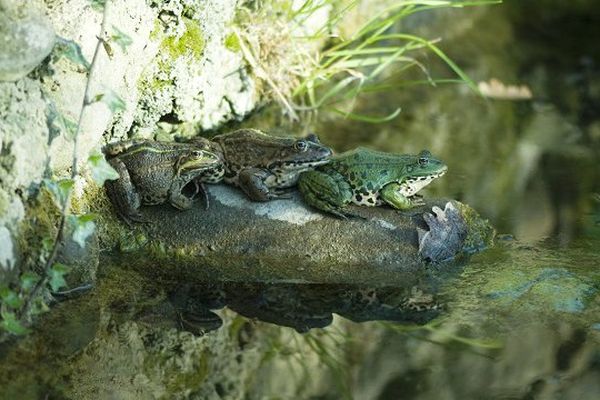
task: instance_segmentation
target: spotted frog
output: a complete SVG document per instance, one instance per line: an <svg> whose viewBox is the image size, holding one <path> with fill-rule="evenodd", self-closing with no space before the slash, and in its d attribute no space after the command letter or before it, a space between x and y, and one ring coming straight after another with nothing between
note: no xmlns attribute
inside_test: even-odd
<svg viewBox="0 0 600 400"><path fill-rule="evenodd" d="M243 129L216 136L212 140L214 145L213 149L221 154L225 164L225 170L224 181L241 188L252 201L264 201L289 197L288 190L296 184L300 173L327 163L332 153L331 149L321 144L316 136L311 134L302 139L270 136L256 129Z"/></svg>
<svg viewBox="0 0 600 400"><path fill-rule="evenodd" d="M187 143L157 142L156 141L127 141L109 144L103 150L109 163L120 175L119 179L105 182L106 191L118 214L127 223L144 221L138 209L142 205L154 205L168 202L177 209L183 210L191 208L193 197L200 192L204 193L202 182L217 181L223 176L224 166L219 156L208 150L209 142ZM184 188L189 185L192 192L190 197L183 194Z"/></svg>
<svg viewBox="0 0 600 400"><path fill-rule="evenodd" d="M448 166L435 158L426 150L417 155L403 155L381 152L365 148L358 148L331 158L331 162L315 170L303 173L299 179L298 186L306 203L316 208L343 218L355 215L346 209L349 203L364 206L378 206L385 203L396 209L404 210L424 204L423 200L415 196L417 192L437 178L445 174Z"/></svg>

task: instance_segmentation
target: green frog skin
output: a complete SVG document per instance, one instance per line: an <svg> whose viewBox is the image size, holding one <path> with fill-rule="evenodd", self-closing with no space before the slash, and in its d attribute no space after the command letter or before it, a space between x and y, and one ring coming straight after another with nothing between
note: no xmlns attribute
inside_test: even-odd
<svg viewBox="0 0 600 400"><path fill-rule="evenodd" d="M428 151L422 151L419 155L385 153L365 148L359 148L333 157L329 163L315 170L302 173L297 185L306 203L315 208L345 218L354 215L345 208L350 203L362 206L377 206L385 204L399 210L406 210L424 203L421 198L415 196L422 188L446 173L447 167L444 163L432 157Z"/></svg>
<svg viewBox="0 0 600 400"><path fill-rule="evenodd" d="M189 209L192 205L192 199L181 193L186 185L193 182L195 189L195 194L202 190L202 182L210 182L217 181L224 175L224 167L219 155L207 150L208 144L204 143L180 143L145 141L126 141L107 145L103 150L109 163L120 175L119 179L105 182L106 191L120 217L129 225L133 222L144 222L138 208L142 205L155 205L167 202L176 208L182 210Z"/></svg>
<svg viewBox="0 0 600 400"><path fill-rule="evenodd" d="M274 199L289 198L289 188L296 185L299 175L303 172L327 163L332 153L331 149L321 144L315 135L310 135L302 139L270 136L258 130L252 129L243 129L220 135L213 138L214 150L220 152L225 164L224 181L241 188L251 200L264 202Z"/></svg>

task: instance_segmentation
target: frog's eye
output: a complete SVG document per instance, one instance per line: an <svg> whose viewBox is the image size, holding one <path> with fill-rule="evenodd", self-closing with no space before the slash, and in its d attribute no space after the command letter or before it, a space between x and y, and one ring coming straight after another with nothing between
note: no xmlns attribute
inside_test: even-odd
<svg viewBox="0 0 600 400"><path fill-rule="evenodd" d="M299 140L294 143L294 148L299 151L302 152L306 151L308 148L308 143L304 140Z"/></svg>
<svg viewBox="0 0 600 400"><path fill-rule="evenodd" d="M198 158L203 156L204 155L203 151L199 150L195 150L191 152L194 157L198 157Z"/></svg>
<svg viewBox="0 0 600 400"><path fill-rule="evenodd" d="M429 160L429 158L425 156L420 156L419 159L419 164L422 166L424 166L428 164Z"/></svg>
<svg viewBox="0 0 600 400"><path fill-rule="evenodd" d="M313 143L320 144L320 143L319 139L317 135L313 133L308 134L305 139L306 140Z"/></svg>

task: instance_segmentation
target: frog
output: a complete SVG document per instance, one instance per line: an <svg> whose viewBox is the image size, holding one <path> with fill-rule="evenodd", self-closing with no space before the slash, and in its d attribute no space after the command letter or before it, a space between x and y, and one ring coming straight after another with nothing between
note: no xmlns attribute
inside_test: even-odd
<svg viewBox="0 0 600 400"><path fill-rule="evenodd" d="M211 139L214 145L213 149L219 152L223 159L225 164L224 182L239 187L252 201L263 202L275 199L287 199L292 198L290 192L296 184L300 174L313 168L326 164L333 153L330 147L322 145L315 134L310 134L303 138L279 137L271 136L262 131L255 129L241 129L216 136Z"/></svg>
<svg viewBox="0 0 600 400"><path fill-rule="evenodd" d="M344 219L359 216L348 209L349 204L372 207L386 204L397 210L407 210L424 204L423 200L417 193L434 180L444 175L447 171L447 166L441 161L433 157L429 151L425 150L416 155L388 153L361 147L332 157L329 163L314 170L305 172L299 178L298 187L306 204Z"/></svg>
<svg viewBox="0 0 600 400"><path fill-rule="evenodd" d="M108 162L119 174L118 180L105 181L105 189L119 216L130 226L135 222L146 222L141 215L139 209L141 205L155 205L167 202L179 210L186 210L192 207L194 197L200 192L204 194L206 207L208 207L206 196L202 183L220 180L225 172L220 156L210 151L208 142L182 143L153 141L149 140L131 140L108 144L102 149ZM193 192L189 198L182 192L190 184Z"/></svg>

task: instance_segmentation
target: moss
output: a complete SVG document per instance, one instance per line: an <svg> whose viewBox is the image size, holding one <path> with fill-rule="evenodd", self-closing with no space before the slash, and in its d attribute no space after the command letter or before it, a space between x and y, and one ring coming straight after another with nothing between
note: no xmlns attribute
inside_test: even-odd
<svg viewBox="0 0 600 400"><path fill-rule="evenodd" d="M468 233L463 246L463 250L467 252L476 252L493 246L496 233L495 229L490 225L488 220L482 218L474 209L467 205L459 202L454 202L468 226Z"/></svg>
<svg viewBox="0 0 600 400"><path fill-rule="evenodd" d="M194 21L187 18L183 18L186 30L180 38L170 37L165 38L161 44L161 49L167 52L171 58L177 58L183 55L189 54L194 58L198 59L202 56L205 45L205 42L200 28L197 22Z"/></svg>
<svg viewBox="0 0 600 400"><path fill-rule="evenodd" d="M234 33L229 33L231 34L227 35L224 41L224 46L229 50L233 52L239 52L241 48L238 36Z"/></svg>

